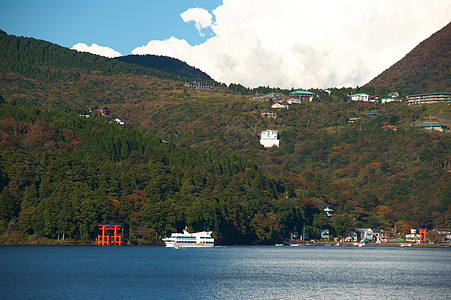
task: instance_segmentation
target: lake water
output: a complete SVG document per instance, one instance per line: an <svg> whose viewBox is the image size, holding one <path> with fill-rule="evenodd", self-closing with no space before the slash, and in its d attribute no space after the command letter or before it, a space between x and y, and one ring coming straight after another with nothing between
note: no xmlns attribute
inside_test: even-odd
<svg viewBox="0 0 451 300"><path fill-rule="evenodd" d="M64 298L93 299L304 299L451 299L451 249L356 247L280 247L270 246L195 248L178 250L173 248L140 246L135 247L59 246L31 246L11 247L0 247L0 299L60 299Z"/></svg>

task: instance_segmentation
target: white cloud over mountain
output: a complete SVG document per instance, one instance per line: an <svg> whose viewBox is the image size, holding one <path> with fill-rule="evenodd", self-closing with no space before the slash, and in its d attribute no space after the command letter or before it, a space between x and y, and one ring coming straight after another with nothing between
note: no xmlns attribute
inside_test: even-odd
<svg viewBox="0 0 451 300"><path fill-rule="evenodd" d="M122 56L122 54L108 47L100 46L96 44L95 43L90 46L84 43L78 43L71 48L80 52L88 52L94 54L111 58L116 57Z"/></svg>
<svg viewBox="0 0 451 300"><path fill-rule="evenodd" d="M223 4L211 12L201 8L192 8L180 14L184 22L193 22L201 36L206 29L214 35L200 45L190 45L186 40L173 37L166 40L151 40L147 44L134 49L131 54L151 54L171 56L182 60L204 71L218 81L226 83L240 83L248 87L265 86L277 86L285 88L335 87L363 85L399 60L419 43L450 22L451 0L320 0L316 1L306 0L223 0Z"/></svg>
<svg viewBox="0 0 451 300"><path fill-rule="evenodd" d="M163 41L151 41L146 45L135 49L132 54L153 54L173 56L201 69L219 81L227 83L240 83L252 87L261 85L280 86L285 88L296 87L315 87L354 86L364 84L400 59L419 43L450 22L451 2L447 0L325 0L320 1L292 0L275 1L271 0L224 0L223 4L212 12L216 21L210 22L209 13L201 9L189 10L181 14L184 21L195 21L197 30L210 26L215 35L200 45L191 46L185 41L173 37Z"/></svg>
<svg viewBox="0 0 451 300"><path fill-rule="evenodd" d="M183 20L183 21L187 23L191 21L195 22L195 26L201 36L202 36L206 35L200 30L211 27L213 21L213 17L207 10L200 8L191 8L184 12L180 15Z"/></svg>

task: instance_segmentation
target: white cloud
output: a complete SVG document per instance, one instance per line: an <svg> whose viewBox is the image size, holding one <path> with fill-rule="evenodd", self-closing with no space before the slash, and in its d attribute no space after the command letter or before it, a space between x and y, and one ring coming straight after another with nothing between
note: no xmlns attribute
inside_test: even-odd
<svg viewBox="0 0 451 300"><path fill-rule="evenodd" d="M78 43L71 48L80 52L86 52L110 58L122 56L122 54L108 47L100 46L96 44L95 43L90 46L86 44L82 43Z"/></svg>
<svg viewBox="0 0 451 300"><path fill-rule="evenodd" d="M213 17L207 10L200 8L191 8L184 12L180 15L184 22L189 23L187 22L193 21L195 22L195 26L201 36L204 36L204 33L202 33L201 29L203 29L211 27L213 23Z"/></svg>
<svg viewBox="0 0 451 300"><path fill-rule="evenodd" d="M239 83L252 87L263 85L301 88L363 85L400 59L419 43L444 26L450 21L451 4L450 0L324 0L320 1L302 0L285 0L281 1L265 0L223 0L223 4L213 11L214 23L206 16L211 14L204 10L187 11L181 15L185 22L193 20L198 30L209 27L213 30L214 35L202 44L193 46L182 40L173 37L163 41L151 41L146 45L134 49L132 54L155 54L176 57L206 72L217 81L228 83Z"/></svg>

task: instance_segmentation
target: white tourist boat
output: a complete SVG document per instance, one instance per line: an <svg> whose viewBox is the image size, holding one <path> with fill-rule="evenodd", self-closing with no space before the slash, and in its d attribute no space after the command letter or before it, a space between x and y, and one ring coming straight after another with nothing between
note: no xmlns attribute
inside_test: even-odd
<svg viewBox="0 0 451 300"><path fill-rule="evenodd" d="M214 247L214 239L211 231L203 231L191 233L185 229L182 233L172 233L170 237L163 239L167 247L181 248L190 247Z"/></svg>

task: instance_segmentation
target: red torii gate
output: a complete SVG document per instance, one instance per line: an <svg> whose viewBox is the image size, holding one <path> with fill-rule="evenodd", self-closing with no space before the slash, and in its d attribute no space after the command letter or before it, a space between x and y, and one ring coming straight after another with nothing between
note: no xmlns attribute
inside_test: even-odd
<svg viewBox="0 0 451 300"><path fill-rule="evenodd" d="M420 243L426 243L426 239L427 229L418 229L420 237Z"/></svg>
<svg viewBox="0 0 451 300"><path fill-rule="evenodd" d="M110 245L121 245L121 235L118 235L118 231L121 229L121 225L120 225L98 224L99 228L102 232L102 234L98 236L98 246L103 245L101 246ZM111 231L111 230L115 231L113 235L106 234L106 231Z"/></svg>

